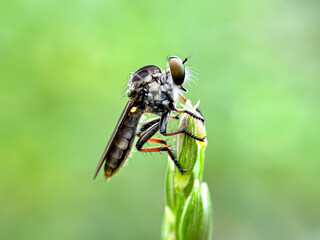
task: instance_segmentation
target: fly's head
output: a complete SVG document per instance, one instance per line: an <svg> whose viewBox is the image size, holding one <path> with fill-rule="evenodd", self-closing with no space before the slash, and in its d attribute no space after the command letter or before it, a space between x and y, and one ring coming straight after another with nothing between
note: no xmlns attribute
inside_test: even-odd
<svg viewBox="0 0 320 240"><path fill-rule="evenodd" d="M186 58L183 60L176 56L171 56L168 60L168 64L170 71L170 75L172 79L172 83L174 87L186 92L188 91L183 87L183 84L186 78L186 73L185 62L187 62L188 58Z"/></svg>

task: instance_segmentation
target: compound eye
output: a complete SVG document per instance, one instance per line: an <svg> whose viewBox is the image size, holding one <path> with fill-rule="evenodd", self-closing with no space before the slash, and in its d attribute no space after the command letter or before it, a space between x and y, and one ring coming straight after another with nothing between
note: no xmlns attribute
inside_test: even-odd
<svg viewBox="0 0 320 240"><path fill-rule="evenodd" d="M185 75L185 69L184 65L182 61L179 57L170 57L169 62L170 71L172 76L172 78L175 84L178 85L182 85L184 81Z"/></svg>

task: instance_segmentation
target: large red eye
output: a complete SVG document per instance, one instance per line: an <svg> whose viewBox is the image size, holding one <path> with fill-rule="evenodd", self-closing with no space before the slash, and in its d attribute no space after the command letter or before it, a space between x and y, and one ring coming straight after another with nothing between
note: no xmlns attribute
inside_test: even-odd
<svg viewBox="0 0 320 240"><path fill-rule="evenodd" d="M173 80L176 85L182 85L184 81L185 75L185 68L183 62L179 57L173 56L174 57L170 57L169 61L169 65L171 74Z"/></svg>

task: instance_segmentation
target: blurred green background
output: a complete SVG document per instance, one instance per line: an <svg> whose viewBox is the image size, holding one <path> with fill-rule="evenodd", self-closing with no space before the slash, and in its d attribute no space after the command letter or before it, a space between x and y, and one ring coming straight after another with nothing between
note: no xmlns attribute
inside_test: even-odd
<svg viewBox="0 0 320 240"><path fill-rule="evenodd" d="M184 57L193 53L188 65L197 69L199 80L197 85L191 83L187 97L195 103L199 99L207 121L208 145L206 156L205 180L210 186L214 210L214 239L272 240L277 239L303 240L320 239L320 107L320 2L315 0L215 1L119 1L86 0L46 1L22 0L1 2L0 7L0 157L0 239L159 239L164 205L164 181L167 159L165 154L144 155L135 151L128 163L111 181L105 181L101 173L94 182L91 175L126 103L126 98L120 98L130 73L144 65L155 64L163 68L168 55Z"/></svg>

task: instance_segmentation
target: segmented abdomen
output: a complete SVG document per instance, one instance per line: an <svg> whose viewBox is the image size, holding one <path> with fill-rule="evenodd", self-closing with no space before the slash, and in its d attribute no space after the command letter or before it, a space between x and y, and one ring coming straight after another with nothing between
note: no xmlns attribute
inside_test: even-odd
<svg viewBox="0 0 320 240"><path fill-rule="evenodd" d="M110 178L114 174L116 173L126 160L128 157L132 148L133 143L136 135L136 131L137 127L141 114L129 112L127 116L115 137L115 141L106 157L106 160L104 168L104 174L106 178Z"/></svg>

